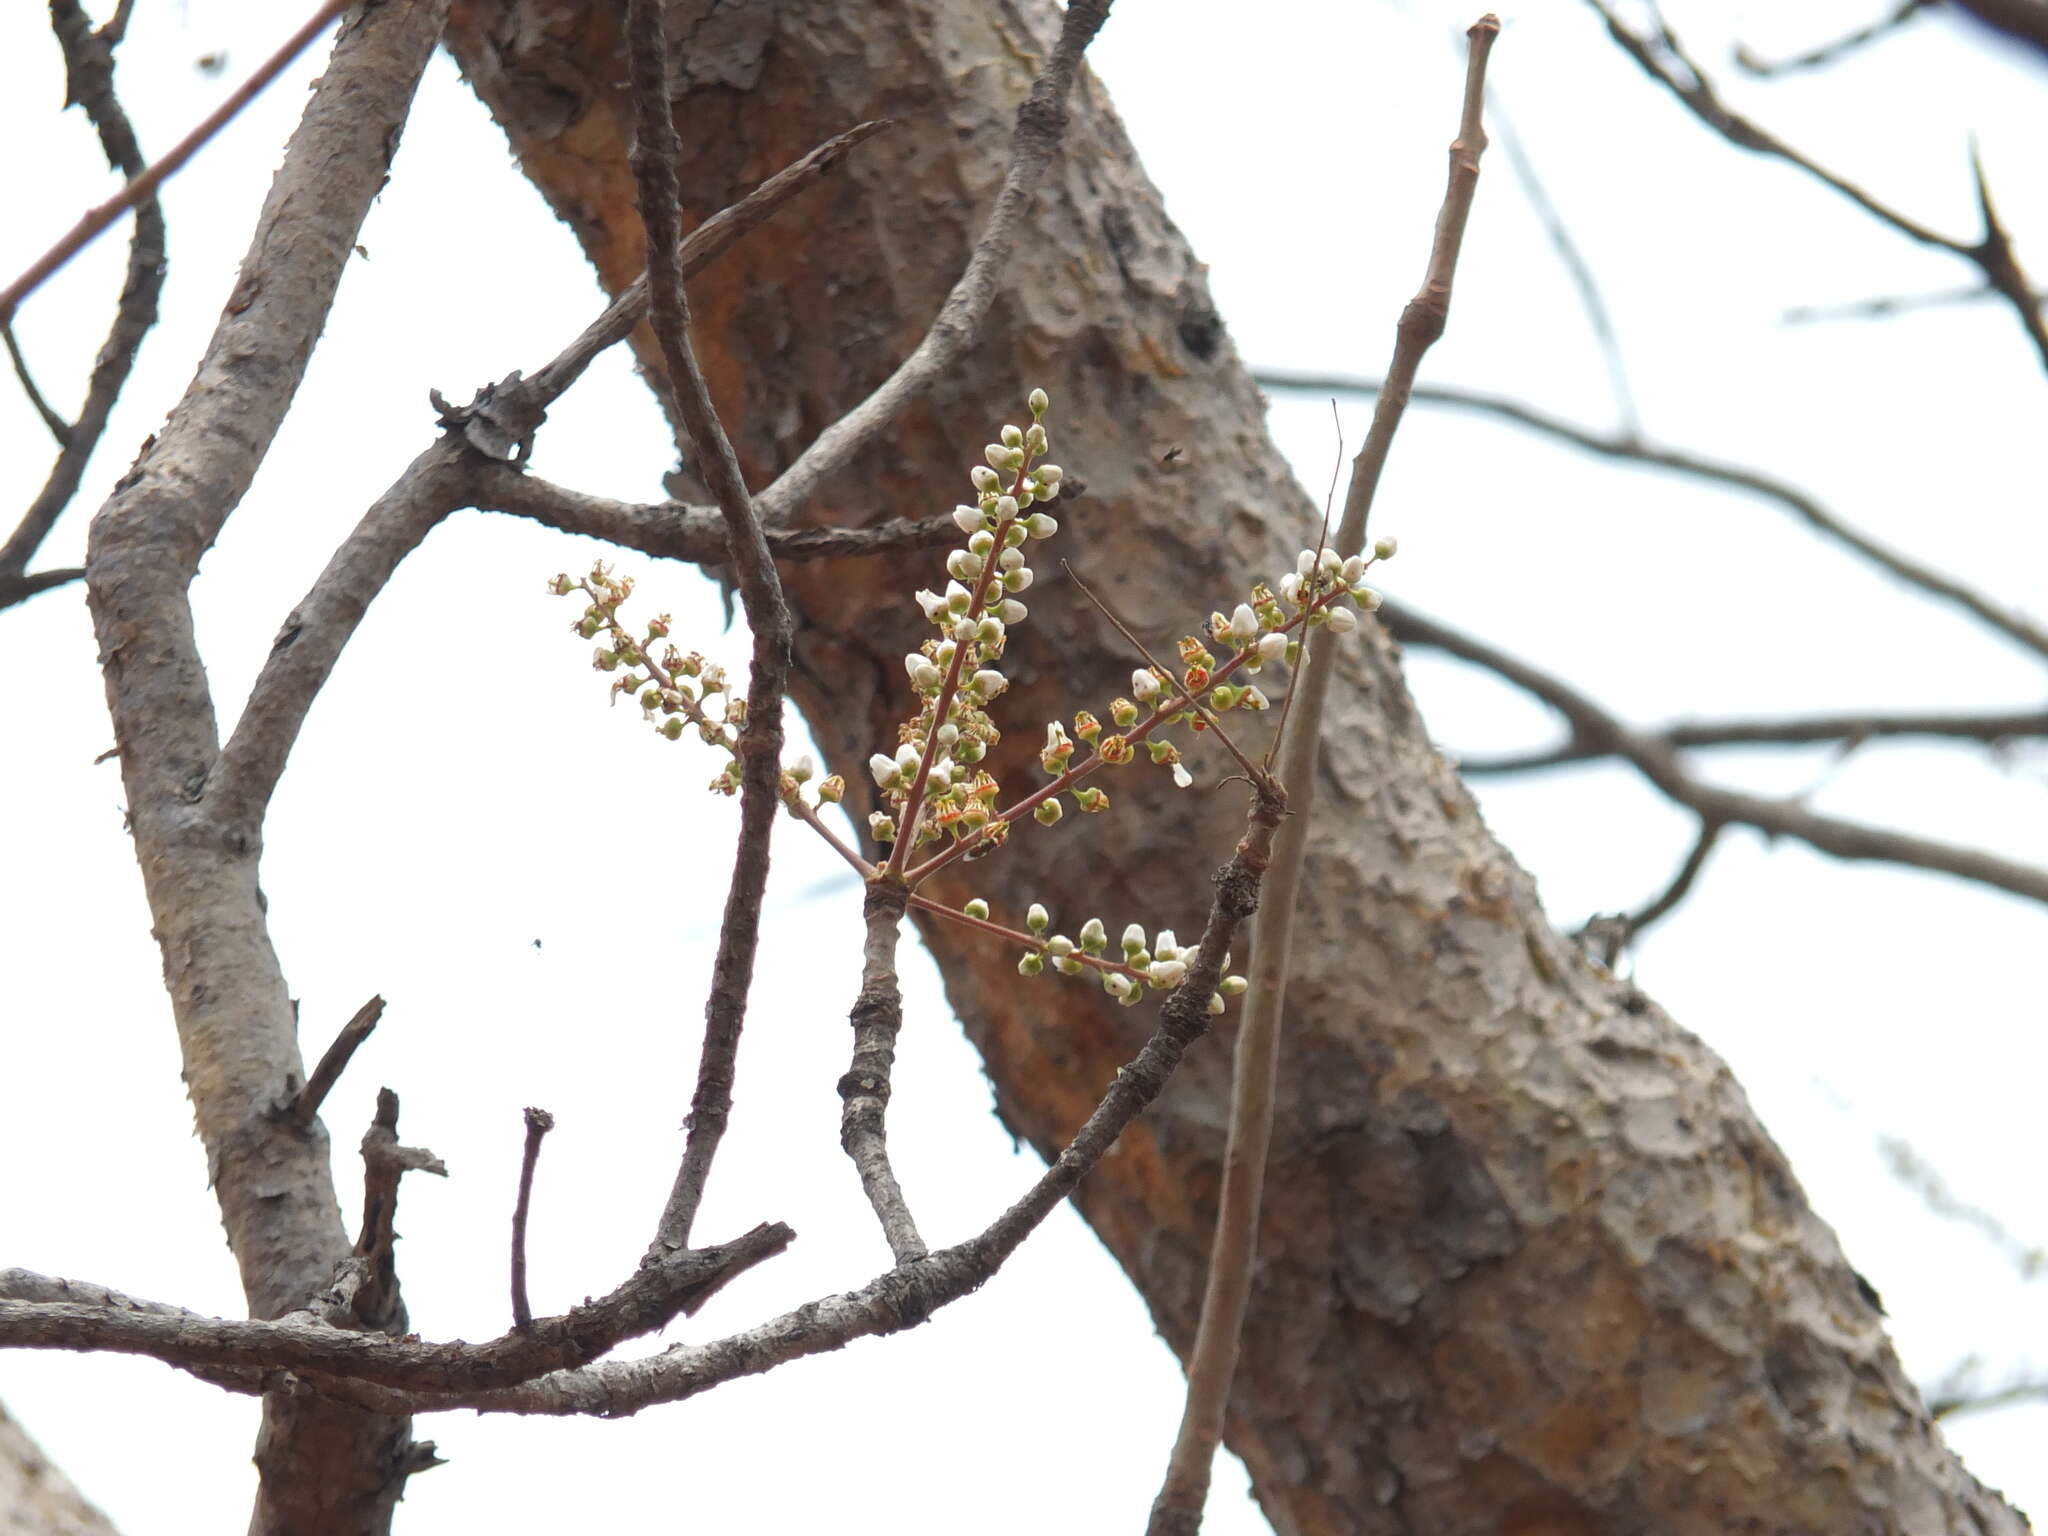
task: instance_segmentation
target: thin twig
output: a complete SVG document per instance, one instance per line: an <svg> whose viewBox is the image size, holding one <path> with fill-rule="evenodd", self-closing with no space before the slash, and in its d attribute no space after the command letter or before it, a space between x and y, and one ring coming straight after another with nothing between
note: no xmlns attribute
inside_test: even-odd
<svg viewBox="0 0 2048 1536"><path fill-rule="evenodd" d="M1781 719L1683 722L1641 733L1648 739L1679 750L1760 746L1832 745L1844 754L1876 740L1912 737L1980 743L1995 746L2012 741L2048 736L2048 711L2023 711L1980 715L1946 714L1852 714L1793 717ZM1537 771L1612 757L1611 745L1572 739L1556 747L1533 752L1459 759L1459 772L1467 777Z"/></svg>
<svg viewBox="0 0 2048 1536"><path fill-rule="evenodd" d="M156 162L135 175L119 193L88 211L58 242L0 294L0 321L11 320L21 301L128 210L152 194L245 107L346 8L353 0L324 0L318 10L292 37L181 141Z"/></svg>
<svg viewBox="0 0 2048 1536"><path fill-rule="evenodd" d="M767 527L784 526L852 457L896 421L905 406L967 353L974 344L1038 184L1063 139L1067 122L1065 101L1084 52L1106 19L1112 0L1075 0L1066 7L1056 47L1018 111L1008 168L987 221L965 268L919 345L878 388L828 428L757 498L756 510Z"/></svg>
<svg viewBox="0 0 2048 1536"><path fill-rule="evenodd" d="M1709 77L1661 20L1655 41L1637 34L1622 22L1608 0L1587 0L1603 19L1611 37L1649 77L1661 84L1705 125L1736 147L1783 160L1819 180L1881 222L1915 242L1939 248L1974 263L2013 308L2043 362L2048 367L2048 323L2019 264L2007 234L1990 210L1988 196L1979 197L1985 225L1981 239L1973 244L1947 236L1886 205L1855 184L1825 168L1723 102ZM1980 194L1983 187L1981 167L1976 167Z"/></svg>
<svg viewBox="0 0 2048 1536"><path fill-rule="evenodd" d="M159 201L151 194L138 203L122 289L108 333L98 353L75 421L65 424L35 390L9 324L0 323L23 384L60 443L60 451L41 489L0 551L0 608L62 582L62 576L36 584L25 576L26 567L73 498L130 373L144 337L155 324L165 269L165 223ZM143 168L142 152L114 87L112 24L96 33L78 0L52 0L51 23L67 63L67 100L80 104L94 126L109 164L130 177Z"/></svg>
<svg viewBox="0 0 2048 1536"><path fill-rule="evenodd" d="M546 1134L554 1128L554 1117L547 1111L529 1106L523 1111L525 1134L515 1207L511 1227L511 1253L510 1276L514 1330L524 1332L532 1329L533 1319L527 1292L526 1236L533 1180L542 1141Z"/></svg>
<svg viewBox="0 0 2048 1536"><path fill-rule="evenodd" d="M574 1365L573 1350L586 1349L585 1360L674 1316L668 1274L714 1273L717 1284L788 1244L788 1227L761 1227L731 1245L658 1257L607 1299L485 1345L418 1343L284 1323L214 1319L124 1297L100 1306L51 1299L51 1281L0 1270L0 1346L91 1349L149 1356L196 1374L252 1367L251 1377L207 1376L233 1391L260 1391L285 1372L323 1394L384 1414L469 1408L484 1412L625 1416L868 1337L901 1332L981 1287L1098 1164L1138 1115L1159 1096L1187 1051L1207 1032L1223 961L1254 911L1286 803L1263 791L1255 796L1243 837L1232 857L1212 878L1217 894L1185 982L1161 1004L1158 1027L1130 1063L1120 1070L1081 1130L1021 1198L973 1239L884 1273L856 1291L822 1297L725 1339L676 1347L649 1358L567 1370L538 1363L548 1359ZM640 1327L612 1336L622 1312Z"/></svg>
<svg viewBox="0 0 2048 1536"><path fill-rule="evenodd" d="M650 319L687 440L678 447L714 495L725 521L730 559L753 639L746 713L734 747L741 769L740 832L705 1009L705 1030L685 1150L654 1238L656 1247L685 1248L729 1114L737 1053L759 939L760 911L769 868L769 846L779 799L783 707L792 625L778 575L734 450L717 415L689 339L689 311L683 284L676 136L668 90L668 50L660 0L628 0L627 29L636 136L631 157L646 236Z"/></svg>
<svg viewBox="0 0 2048 1536"><path fill-rule="evenodd" d="M1767 60L1745 45L1737 44L1733 59L1742 71L1759 78L1768 78L1818 68L1834 63L1898 29L1924 9L1930 8L1934 0L1899 0L1891 12L1858 29L1818 46L1780 60Z"/></svg>
<svg viewBox="0 0 2048 1536"><path fill-rule="evenodd" d="M1304 657L1289 693L1297 698L1290 731L1281 747L1279 772L1291 812L1275 837L1271 889L1254 935L1251 981L1233 1062L1231 1115L1214 1237L1181 1423L1148 1525L1148 1536L1191 1536L1200 1526L1236 1365L1256 1260L1265 1168L1271 1135L1294 914L1307 847L1323 715L1335 649L1327 640ZM1361 550L1373 499L1421 359L1445 328L1456 266L1487 143L1483 114L1486 66L1501 23L1490 13L1472 26L1458 135L1450 146L1448 181L1422 286L1401 314L1388 378L1354 467L1334 545L1339 554Z"/></svg>
<svg viewBox="0 0 2048 1536"><path fill-rule="evenodd" d="M880 877L867 882L864 902L865 936L861 987L851 1014L854 1037L852 1062L837 1086L842 1102L841 1145L854 1164L897 1266L923 1259L928 1253L893 1171L886 1146L886 1113L891 1094L895 1042L902 1024L902 1001L895 968L895 952L908 893L902 882Z"/></svg>
<svg viewBox="0 0 2048 1536"><path fill-rule="evenodd" d="M1804 305L1787 308L1779 317L1779 324L1792 325L1848 320L1880 319L1917 310L1971 304L2005 297L1985 283L1927 293L1885 295L1828 305ZM2031 297L2037 305L2048 301L2048 291L2036 290Z"/></svg>
<svg viewBox="0 0 2048 1536"><path fill-rule="evenodd" d="M1413 389L1414 400L1489 415L1601 456L1628 461L1742 490L1784 507L1817 532L1852 551L1872 565L1964 611L2040 657L2048 657L2048 631L2015 610L2003 608L1961 582L1860 532L1808 493L1765 472L1687 452L1591 430L1512 399L1456 387L1424 385ZM1261 369L1254 376L1264 389L1377 394L1383 382L1367 377Z"/></svg>
<svg viewBox="0 0 2048 1536"><path fill-rule="evenodd" d="M68 447L72 431L71 425L51 407L37 385L21 350L11 323L0 321L0 339L4 344L20 385L32 406L43 421L61 450Z"/></svg>
<svg viewBox="0 0 2048 1536"><path fill-rule="evenodd" d="M310 1126L327 1096L346 1068L355 1052L376 1028L386 1005L384 997L372 996L343 1027L326 1050L295 1101L292 1114L301 1126Z"/></svg>
<svg viewBox="0 0 2048 1536"><path fill-rule="evenodd" d="M1815 813L1796 801L1731 792L1702 782L1685 770L1675 750L1664 742L1634 731L1567 683L1507 653L1390 600L1379 610L1382 619L1402 642L1433 646L1492 672L1558 710L1577 739L1605 744L1609 753L1626 761L1668 798L1707 819L1753 827L1768 834L1792 837L1836 858L1892 863L1947 874L2048 904L2048 871L1991 854Z"/></svg>
<svg viewBox="0 0 2048 1536"><path fill-rule="evenodd" d="M1596 948L1603 964L1613 970L1623 950L1652 925L1675 910L1691 890L1725 828L1721 822L1703 819L1691 850L1663 891L1636 912L1598 916L1586 922L1577 935L1581 942Z"/></svg>

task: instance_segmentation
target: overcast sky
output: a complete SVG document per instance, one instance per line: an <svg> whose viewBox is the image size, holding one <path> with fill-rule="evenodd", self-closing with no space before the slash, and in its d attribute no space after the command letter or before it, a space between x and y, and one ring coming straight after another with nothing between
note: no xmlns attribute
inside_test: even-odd
<svg viewBox="0 0 2048 1536"><path fill-rule="evenodd" d="M503 1242L525 1103L557 1114L535 1199L534 1304L551 1310L608 1287L634 1260L668 1183L732 824L727 801L674 797L713 768L609 712L545 577L589 565L596 545L469 513L436 532L379 601L312 715L269 822L263 884L311 1055L372 992L392 1005L326 1115L346 1150L383 1083L404 1095L403 1135L442 1154L454 1177L407 1182L401 1259L414 1326L432 1337L496 1335L505 1320ZM1604 287L1651 434L1790 477L1882 536L2020 606L2043 606L2042 369L2003 308L1951 306L1875 324L1781 325L1786 308L1964 285L1967 267L1902 241L1794 172L1726 150L1642 81L1577 4L1510 8L1493 75L1505 108ZM1999 1244L1929 1212L1884 1171L1879 1140L1901 1136L2027 1247L2048 1244L2040 1196L2044 913L2032 905L1913 871L1853 867L1732 833L1683 912L1642 944L1638 980L1730 1061L1855 1263L1883 1292L1907 1366L1925 1382L1974 1353L1991 1379L2048 1362L2048 1309ZM693 1529L937 1530L995 1500L994 1529L1135 1529L1153 1493L1180 1404L1179 1372L1108 1256L1065 1212L982 1292L922 1328L617 1424L438 1417L421 1425L454 1464L410 1485L407 1529L605 1527L687 1505ZM1403 598L1559 671L1632 720L1881 707L2038 708L2039 665L1822 546L1773 507L1586 461L1485 422L1417 409L1396 451L1375 519L1404 543L1386 584ZM0 1088L0 1260L229 1315L242 1305L191 1125L130 843L83 598L75 588L0 615L0 708L12 818L0 916L9 979ZM1092 56L1253 363L1377 372L1422 265L1455 119L1465 10L1437 3L1219 5L1120 3ZM446 60L437 60L293 417L194 590L214 692L231 718L279 621L362 510L430 438L429 385L452 395L551 356L600 306L594 281ZM699 1230L718 1237L781 1218L803 1239L688 1325L701 1338L870 1276L888 1261L835 1142L845 1011L858 971L857 891L826 851L784 830L778 838L767 953L752 1017L737 1114ZM1972 134L2023 251L2048 269L2042 68L1949 20L1926 19L1841 69L1764 85L1723 70L1726 90L1812 154L1940 229L1973 239ZM219 1529L245 1518L256 1408L148 1362L15 1353L0 1360L0 1397L130 1536ZM75 563L90 510L184 388L317 62L310 55L170 188L166 308L79 502L40 563ZM1606 427L1616 410L1581 308L1504 160L1494 157L1467 241L1451 329L1426 372ZM1713 759L1721 781L2044 863L2046 757L1895 747ZM1491 825L1534 874L1559 925L1643 901L1684 857L1692 827L1621 769L1479 785ZM890 1135L907 1185L936 1241L965 1236L1028 1181L927 965L913 968ZM0 6L0 110L12 145L0 269L11 276L111 183L81 115L59 115L61 68L39 6ZM122 58L123 95L151 152L174 140L287 29L261 0L144 1ZM553 411L534 463L552 479L605 495L655 497L669 439L619 352ZM106 239L34 298L18 328L46 393L67 409L102 335L123 252ZM1553 739L1546 713L1486 679L1422 655L1410 672L1438 740L1473 754ZM1880 5L1668 5L1704 60L1724 66L1733 40L1785 55L1864 22ZM1982 1479L2048 1508L2047 1409L1961 1420L1952 1435ZM739 661L746 648L694 573L624 558L691 644ZM0 385L0 507L24 506L46 471L50 441L9 380ZM1285 399L1273 421L1308 484L1323 487L1336 451L1326 402ZM1230 1469L1206 1529L1264 1531ZM890 1501L849 1524L843 1497L882 1457ZM663 936L624 965L621 912ZM989 424L961 422L964 468Z"/></svg>

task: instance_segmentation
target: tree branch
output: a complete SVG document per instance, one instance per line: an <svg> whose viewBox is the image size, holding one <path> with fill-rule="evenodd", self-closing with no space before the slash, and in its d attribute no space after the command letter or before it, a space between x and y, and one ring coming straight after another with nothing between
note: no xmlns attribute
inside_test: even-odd
<svg viewBox="0 0 2048 1536"><path fill-rule="evenodd" d="M854 1041L851 1065L837 1086L842 1101L841 1144L855 1167L898 1267L924 1259L929 1251L918 1231L891 1166L886 1143L886 1111L891 1096L894 1044L902 1024L902 1000L895 967L895 953L909 891L899 879L875 878L867 880L864 901L865 937L861 989L851 1013Z"/></svg>
<svg viewBox="0 0 2048 1536"><path fill-rule="evenodd" d="M59 442L60 450L43 486L0 551L0 609L74 578L71 572L44 572L28 578L27 565L77 492L84 470L104 433L111 411L126 383L143 339L156 322L166 259L165 223L159 201L150 193L138 198L123 287L108 334L99 351L76 420L65 424L35 389L9 323L0 319L0 330L26 390ZM112 26L96 33L78 0L52 0L52 25L67 63L67 101L80 104L95 127L110 165L132 179L143 170L143 157L132 127L114 89Z"/></svg>
<svg viewBox="0 0 2048 1536"><path fill-rule="evenodd" d="M1066 100L1084 52L1106 19L1112 0L1075 0L1066 8L1057 45L1018 111L1008 166L992 210L966 266L918 346L883 384L821 434L757 499L756 509L765 527L785 526L852 458L894 422L904 406L959 361L973 345L1038 184L1063 139L1067 123Z"/></svg>
<svg viewBox="0 0 2048 1536"><path fill-rule="evenodd" d="M1819 814L1792 800L1773 799L1723 790L1703 783L1683 769L1675 751L1666 743L1632 730L1569 685L1515 657L1388 600L1379 612L1396 638L1406 643L1433 646L1492 672L1560 711L1577 739L1605 744L1610 753L1628 762L1668 798L1695 811L1705 820L1752 827L1771 835L1789 836L1837 858L1893 863L1947 874L2048 903L2048 871L1986 853Z"/></svg>
<svg viewBox="0 0 2048 1536"><path fill-rule="evenodd" d="M1967 613L2036 655L2048 658L2048 631L2015 610L2002 608L1963 583L1865 535L1807 493L1764 472L1615 434L1602 434L1508 398L1451 386L1419 386L1412 392L1416 400L1496 417L1600 456L1628 461L1742 490L1786 508L1816 532L1854 552L1871 565ZM1343 393L1377 394L1384 384L1369 377L1263 369L1254 375L1261 387L1322 394Z"/></svg>
<svg viewBox="0 0 2048 1536"><path fill-rule="evenodd" d="M526 1237L533 1179L543 1138L554 1126L553 1117L547 1111L528 1106L523 1113L526 1132L511 1228L511 1297L515 1331L531 1329L533 1319L527 1292Z"/></svg>
<svg viewBox="0 0 2048 1536"><path fill-rule="evenodd" d="M1914 241L1947 251L1972 262L2010 303L2043 362L2048 367L2048 326L2005 231L1992 212L1980 165L1973 164L1984 222L1984 234L1974 245L1946 236L1882 203L1856 185L1830 171L1722 102L1710 79L1661 19L1656 41L1640 36L1623 24L1607 0L1587 0L1604 20L1610 36L1650 78L1667 88L1699 121L1736 147L1785 161L1825 184L1881 222Z"/></svg>
<svg viewBox="0 0 2048 1536"><path fill-rule="evenodd" d="M1272 896L1255 930L1251 982L1234 1055L1230 1119L1208 1275L1188 1371L1186 1403L1160 1491L1151 1509L1147 1536L1191 1536L1199 1529L1235 1372L1258 1249L1258 1230L1272 1126L1297 897L1307 850L1324 713L1336 636L1325 630L1323 642L1309 649L1303 626L1304 655L1289 693L1290 731L1280 748L1279 777L1285 791L1260 789L1281 799L1288 813L1274 840ZM1423 283L1399 319L1387 386L1379 393L1369 433L1355 460L1343 515L1332 546L1341 554L1363 547L1373 499L1423 357L1445 328L1455 271L1487 141L1483 110L1487 62L1500 30L1499 18L1488 13L1471 27L1460 124L1449 152L1449 175Z"/></svg>
<svg viewBox="0 0 2048 1536"><path fill-rule="evenodd" d="M323 1055L293 1104L293 1116L302 1127L311 1125L326 1097L360 1046L376 1028L386 1004L380 994L367 1001L345 1025Z"/></svg>

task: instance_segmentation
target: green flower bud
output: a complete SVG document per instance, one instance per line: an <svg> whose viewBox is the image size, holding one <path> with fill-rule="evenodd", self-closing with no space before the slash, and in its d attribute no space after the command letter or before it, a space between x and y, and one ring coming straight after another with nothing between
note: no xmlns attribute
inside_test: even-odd
<svg viewBox="0 0 2048 1536"><path fill-rule="evenodd" d="M1017 968L1019 975L1026 977L1034 977L1043 973L1044 963L1042 957L1035 953L1028 953L1020 958Z"/></svg>
<svg viewBox="0 0 2048 1536"><path fill-rule="evenodd" d="M1059 797L1052 796L1038 805L1034 810L1034 817L1041 825L1049 827L1058 823L1063 817L1063 808Z"/></svg>
<svg viewBox="0 0 2048 1536"><path fill-rule="evenodd" d="M1049 913L1042 904L1032 903L1027 914L1027 928L1035 934L1042 933L1049 925Z"/></svg>
<svg viewBox="0 0 2048 1536"><path fill-rule="evenodd" d="M962 910L970 917L982 920L988 920L990 909L988 903L983 899L978 897L969 900Z"/></svg>

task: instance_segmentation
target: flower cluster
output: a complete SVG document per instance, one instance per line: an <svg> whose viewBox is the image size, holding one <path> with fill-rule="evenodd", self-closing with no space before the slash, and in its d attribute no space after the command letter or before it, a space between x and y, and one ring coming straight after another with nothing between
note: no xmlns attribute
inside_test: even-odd
<svg viewBox="0 0 2048 1536"><path fill-rule="evenodd" d="M1111 796L1089 777L1145 756L1186 788L1193 778L1164 730L1178 724L1205 733L1230 712L1271 707L1256 678L1269 666L1293 665L1311 628L1345 635L1381 600L1364 579L1373 565L1394 555L1395 540L1380 538L1369 555L1342 557L1325 546L1302 551L1293 569L1272 583L1257 582L1229 614L1211 613L1204 636L1187 635L1178 644L1178 671L1152 661L1132 673L1130 696L1113 699L1102 718L1087 710L1047 723L1039 760L1050 781L1000 809L1001 785L984 764L1001 735L987 711L1009 684L1000 666L1010 631L1029 617L1022 596L1034 583L1026 551L1059 531L1043 507L1059 496L1063 471L1047 462L1046 393L1029 394L1030 427L1005 426L970 474L975 500L950 514L966 541L947 555L945 588L915 593L933 633L903 659L918 711L902 725L894 752L875 752L867 764L885 804L869 818L869 831L889 852L877 867L840 841L814 813L818 803L839 803L847 786L836 775L811 786L816 767L807 755L780 772L783 801L871 879L890 878L915 888L954 859L992 854L1024 816L1050 827L1063 819L1066 798L1082 813L1107 810ZM589 603L574 629L597 644L595 666L615 676L612 694L634 698L658 733L672 741L691 731L726 757L710 788L731 795L739 789L738 741L748 708L717 665L667 644L669 618L663 614L635 634L618 617L633 585L600 563L581 581L558 575L548 586L559 595L582 594ZM1101 919L1089 918L1075 939L1053 932L1045 906L1032 904L1023 930L993 923L979 897L959 912L913 894L916 905L1023 947L1020 974L1094 975L1124 1005L1181 986L1193 954L1168 930L1125 929L1117 960ZM1208 1006L1217 1013L1246 986L1243 976L1226 975Z"/></svg>
<svg viewBox="0 0 2048 1536"><path fill-rule="evenodd" d="M747 699L732 693L725 669L694 652L685 655L668 642L670 615L658 615L637 635L620 621L619 610L633 592L633 579L614 575L608 566L598 561L587 578L575 579L561 573L547 584L554 595L582 594L589 600L584 614L571 626L582 639L598 641L592 663L598 671L618 674L609 687L614 704L621 696L638 699L644 719L663 737L674 742L692 730L701 741L724 752L724 769L710 783L711 790L733 796L739 790L738 734L746 719ZM815 764L807 754L781 772L782 799L796 812L804 803L803 788L815 775ZM834 804L844 796L844 780L834 775L816 785L816 800Z"/></svg>
<svg viewBox="0 0 2048 1536"><path fill-rule="evenodd" d="M951 515L967 542L947 556L948 583L942 592L919 590L915 598L936 633L903 659L910 684L921 701L917 715L903 725L895 753L875 753L868 765L888 807L870 816L870 831L878 843L896 843L907 835L911 849L950 838L976 840L978 852L993 851L1007 836L1008 824L997 816L998 781L980 765L1001 737L986 708L1008 685L995 664L1004 653L1009 629L1025 621L1029 610L1019 598L1034 582L1025 549L1056 534L1058 522L1036 506L1056 499L1064 472L1055 464L1037 462L1050 447L1043 420L1049 402L1043 389L1032 391L1029 428L1006 425L970 474L976 501L957 506ZM897 850L893 867L901 871L903 850Z"/></svg>
<svg viewBox="0 0 2048 1536"><path fill-rule="evenodd" d="M1033 903L1025 919L1032 946L1017 963L1020 976L1039 976L1048 968L1067 976L1097 975L1104 990L1121 1004L1132 1005L1144 998L1148 989L1168 993L1182 984L1196 947L1179 945L1172 929L1162 929L1148 942L1143 926L1130 923L1121 937L1121 961L1105 958L1109 936L1100 918L1090 917L1080 928L1078 941L1063 934L1047 934L1052 919L1044 905ZM1222 1014L1226 998L1243 994L1248 984L1242 975L1224 975L1208 1006L1210 1014ZM964 909L968 917L987 919L987 903L976 897ZM1222 964L1227 973L1231 957L1226 953Z"/></svg>

